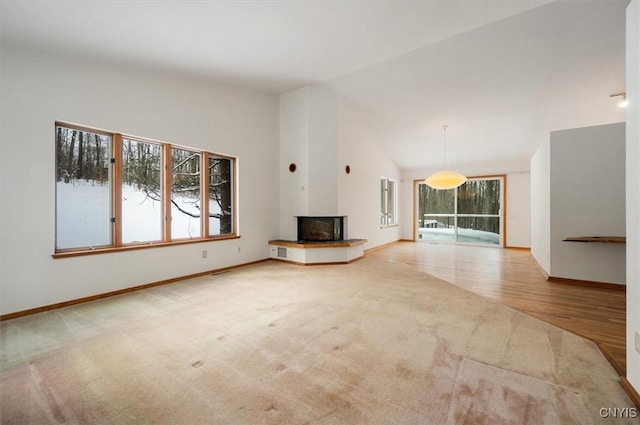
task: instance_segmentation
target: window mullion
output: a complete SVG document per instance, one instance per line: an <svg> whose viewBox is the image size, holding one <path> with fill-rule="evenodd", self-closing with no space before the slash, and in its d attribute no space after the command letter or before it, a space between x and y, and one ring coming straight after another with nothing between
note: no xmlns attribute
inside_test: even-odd
<svg viewBox="0 0 640 425"><path fill-rule="evenodd" d="M209 237L209 182L210 178L209 161L209 153L203 151L201 154L201 203L201 220L202 237L206 238Z"/></svg>
<svg viewBox="0 0 640 425"><path fill-rule="evenodd" d="M112 134L112 165L111 163L113 177L112 182L112 242L113 246L118 247L122 246L122 134Z"/></svg>
<svg viewBox="0 0 640 425"><path fill-rule="evenodd" d="M458 208L458 197L459 187L458 187L454 189L454 243L458 243L458 217L459 213Z"/></svg>
<svg viewBox="0 0 640 425"><path fill-rule="evenodd" d="M163 241L168 242L171 240L171 187L172 183L171 162L171 145L167 144L163 144L162 165L163 180L162 189L163 211Z"/></svg>

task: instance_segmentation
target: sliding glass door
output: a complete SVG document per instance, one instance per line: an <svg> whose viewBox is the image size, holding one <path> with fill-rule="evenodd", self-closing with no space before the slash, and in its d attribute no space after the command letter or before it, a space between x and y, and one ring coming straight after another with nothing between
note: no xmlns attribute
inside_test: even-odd
<svg viewBox="0 0 640 425"><path fill-rule="evenodd" d="M433 242L454 242L456 222L455 217L455 190L435 190L423 183L418 185L418 240Z"/></svg>
<svg viewBox="0 0 640 425"><path fill-rule="evenodd" d="M417 223L416 240L428 242L441 242L499 246L503 246L503 195L504 179L503 175L495 177L470 178L467 182L456 189L446 190L435 190L423 183L417 184Z"/></svg>

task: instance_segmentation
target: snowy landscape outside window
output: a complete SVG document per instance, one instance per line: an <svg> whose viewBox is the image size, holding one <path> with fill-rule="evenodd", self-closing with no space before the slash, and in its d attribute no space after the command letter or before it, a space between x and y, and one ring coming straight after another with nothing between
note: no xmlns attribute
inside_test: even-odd
<svg viewBox="0 0 640 425"><path fill-rule="evenodd" d="M234 233L233 222L233 187L232 183L234 178L233 173L233 165L231 159L213 155L209 155L208 159L209 173L209 236L224 235Z"/></svg>
<svg viewBox="0 0 640 425"><path fill-rule="evenodd" d="M423 183L418 184L417 190L418 204L418 216L417 237L418 241L435 242L445 242L502 246L504 230L503 213L505 176L500 176L488 177L471 177L467 182L455 189L445 190L436 190Z"/></svg>
<svg viewBox="0 0 640 425"><path fill-rule="evenodd" d="M162 195L162 148L159 144L155 144L123 138L122 143L122 240L124 244L162 241L163 202Z"/></svg>
<svg viewBox="0 0 640 425"><path fill-rule="evenodd" d="M62 127L56 127L56 250L75 248L85 248L109 246L112 242L111 221L112 168L111 163L112 136Z"/></svg>
<svg viewBox="0 0 640 425"><path fill-rule="evenodd" d="M62 123L56 123L56 237L55 252L59 255L78 253L83 254L166 244L219 239L235 237L235 158L191 148Z"/></svg>
<svg viewBox="0 0 640 425"><path fill-rule="evenodd" d="M381 211L380 220L381 227L385 227L397 225L397 196L396 181L390 178L382 177L381 180L381 190L380 194L381 198Z"/></svg>
<svg viewBox="0 0 640 425"><path fill-rule="evenodd" d="M172 180L171 189L171 235L173 239L201 237L201 216L200 212L202 208L201 195L201 182L200 178L201 174L200 166L201 158L200 154L192 151L176 148L172 148L171 159Z"/></svg>

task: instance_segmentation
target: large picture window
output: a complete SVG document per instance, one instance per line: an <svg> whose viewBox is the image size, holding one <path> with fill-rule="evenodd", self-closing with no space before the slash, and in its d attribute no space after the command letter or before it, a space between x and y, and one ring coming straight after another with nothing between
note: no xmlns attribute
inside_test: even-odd
<svg viewBox="0 0 640 425"><path fill-rule="evenodd" d="M75 255L184 242L235 237L235 158L196 149L61 123L56 123L56 233L55 256Z"/></svg>
<svg viewBox="0 0 640 425"><path fill-rule="evenodd" d="M471 178L467 182L455 189L445 190L436 190L423 183L418 183L418 215L417 240L431 242L451 242L473 244L481 244L503 246L503 196L504 176Z"/></svg>

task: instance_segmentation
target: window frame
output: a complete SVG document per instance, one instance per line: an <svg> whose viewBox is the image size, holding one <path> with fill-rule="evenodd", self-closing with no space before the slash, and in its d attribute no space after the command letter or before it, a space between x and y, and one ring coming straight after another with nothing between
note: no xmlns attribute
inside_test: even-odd
<svg viewBox="0 0 640 425"><path fill-rule="evenodd" d="M380 227L383 228L394 227L399 225L398 220L398 181L395 179L383 176L380 180L380 197L381 201L380 210ZM393 191L392 209L389 208L389 198L388 194L390 183L392 183Z"/></svg>
<svg viewBox="0 0 640 425"><path fill-rule="evenodd" d="M54 252L66 252L76 248L57 248L58 242L58 220L59 216L58 203L58 193L57 188L59 163L58 162L58 148L57 144L58 138L58 122L54 126L55 156L54 179L56 186L54 190L55 196L54 215L55 219L54 226ZM110 138L109 149L110 147L109 157L112 157L114 143L113 134L111 133L78 125L72 126L65 126L65 128L85 132L89 132ZM113 218L114 212L112 199L114 194L113 181L113 168L110 164L107 173L109 188L109 216ZM114 237L113 232L113 225L109 223L109 244L95 246L94 250L112 247Z"/></svg>
<svg viewBox="0 0 640 425"><path fill-rule="evenodd" d="M58 222L57 213L54 222L55 229L53 258L62 258L141 249L162 247L240 238L238 231L238 158L233 156L207 150L101 129L86 126L63 121L54 121L54 143L57 143L57 128L62 127L77 131L101 134L111 137L110 167L111 201L111 241L109 245L95 247L57 248L58 230ZM162 148L161 177L162 206L161 229L161 241L152 241L123 243L122 238L122 172L123 162L122 153L123 139L158 145ZM169 169L172 148L190 151L199 154L200 172L200 237L171 239L171 199L172 173ZM210 156L230 160L231 196L231 233L219 235L209 235L209 171L208 162ZM56 163L53 171L57 170L58 155L54 155ZM58 193L56 188L54 199L57 206Z"/></svg>

